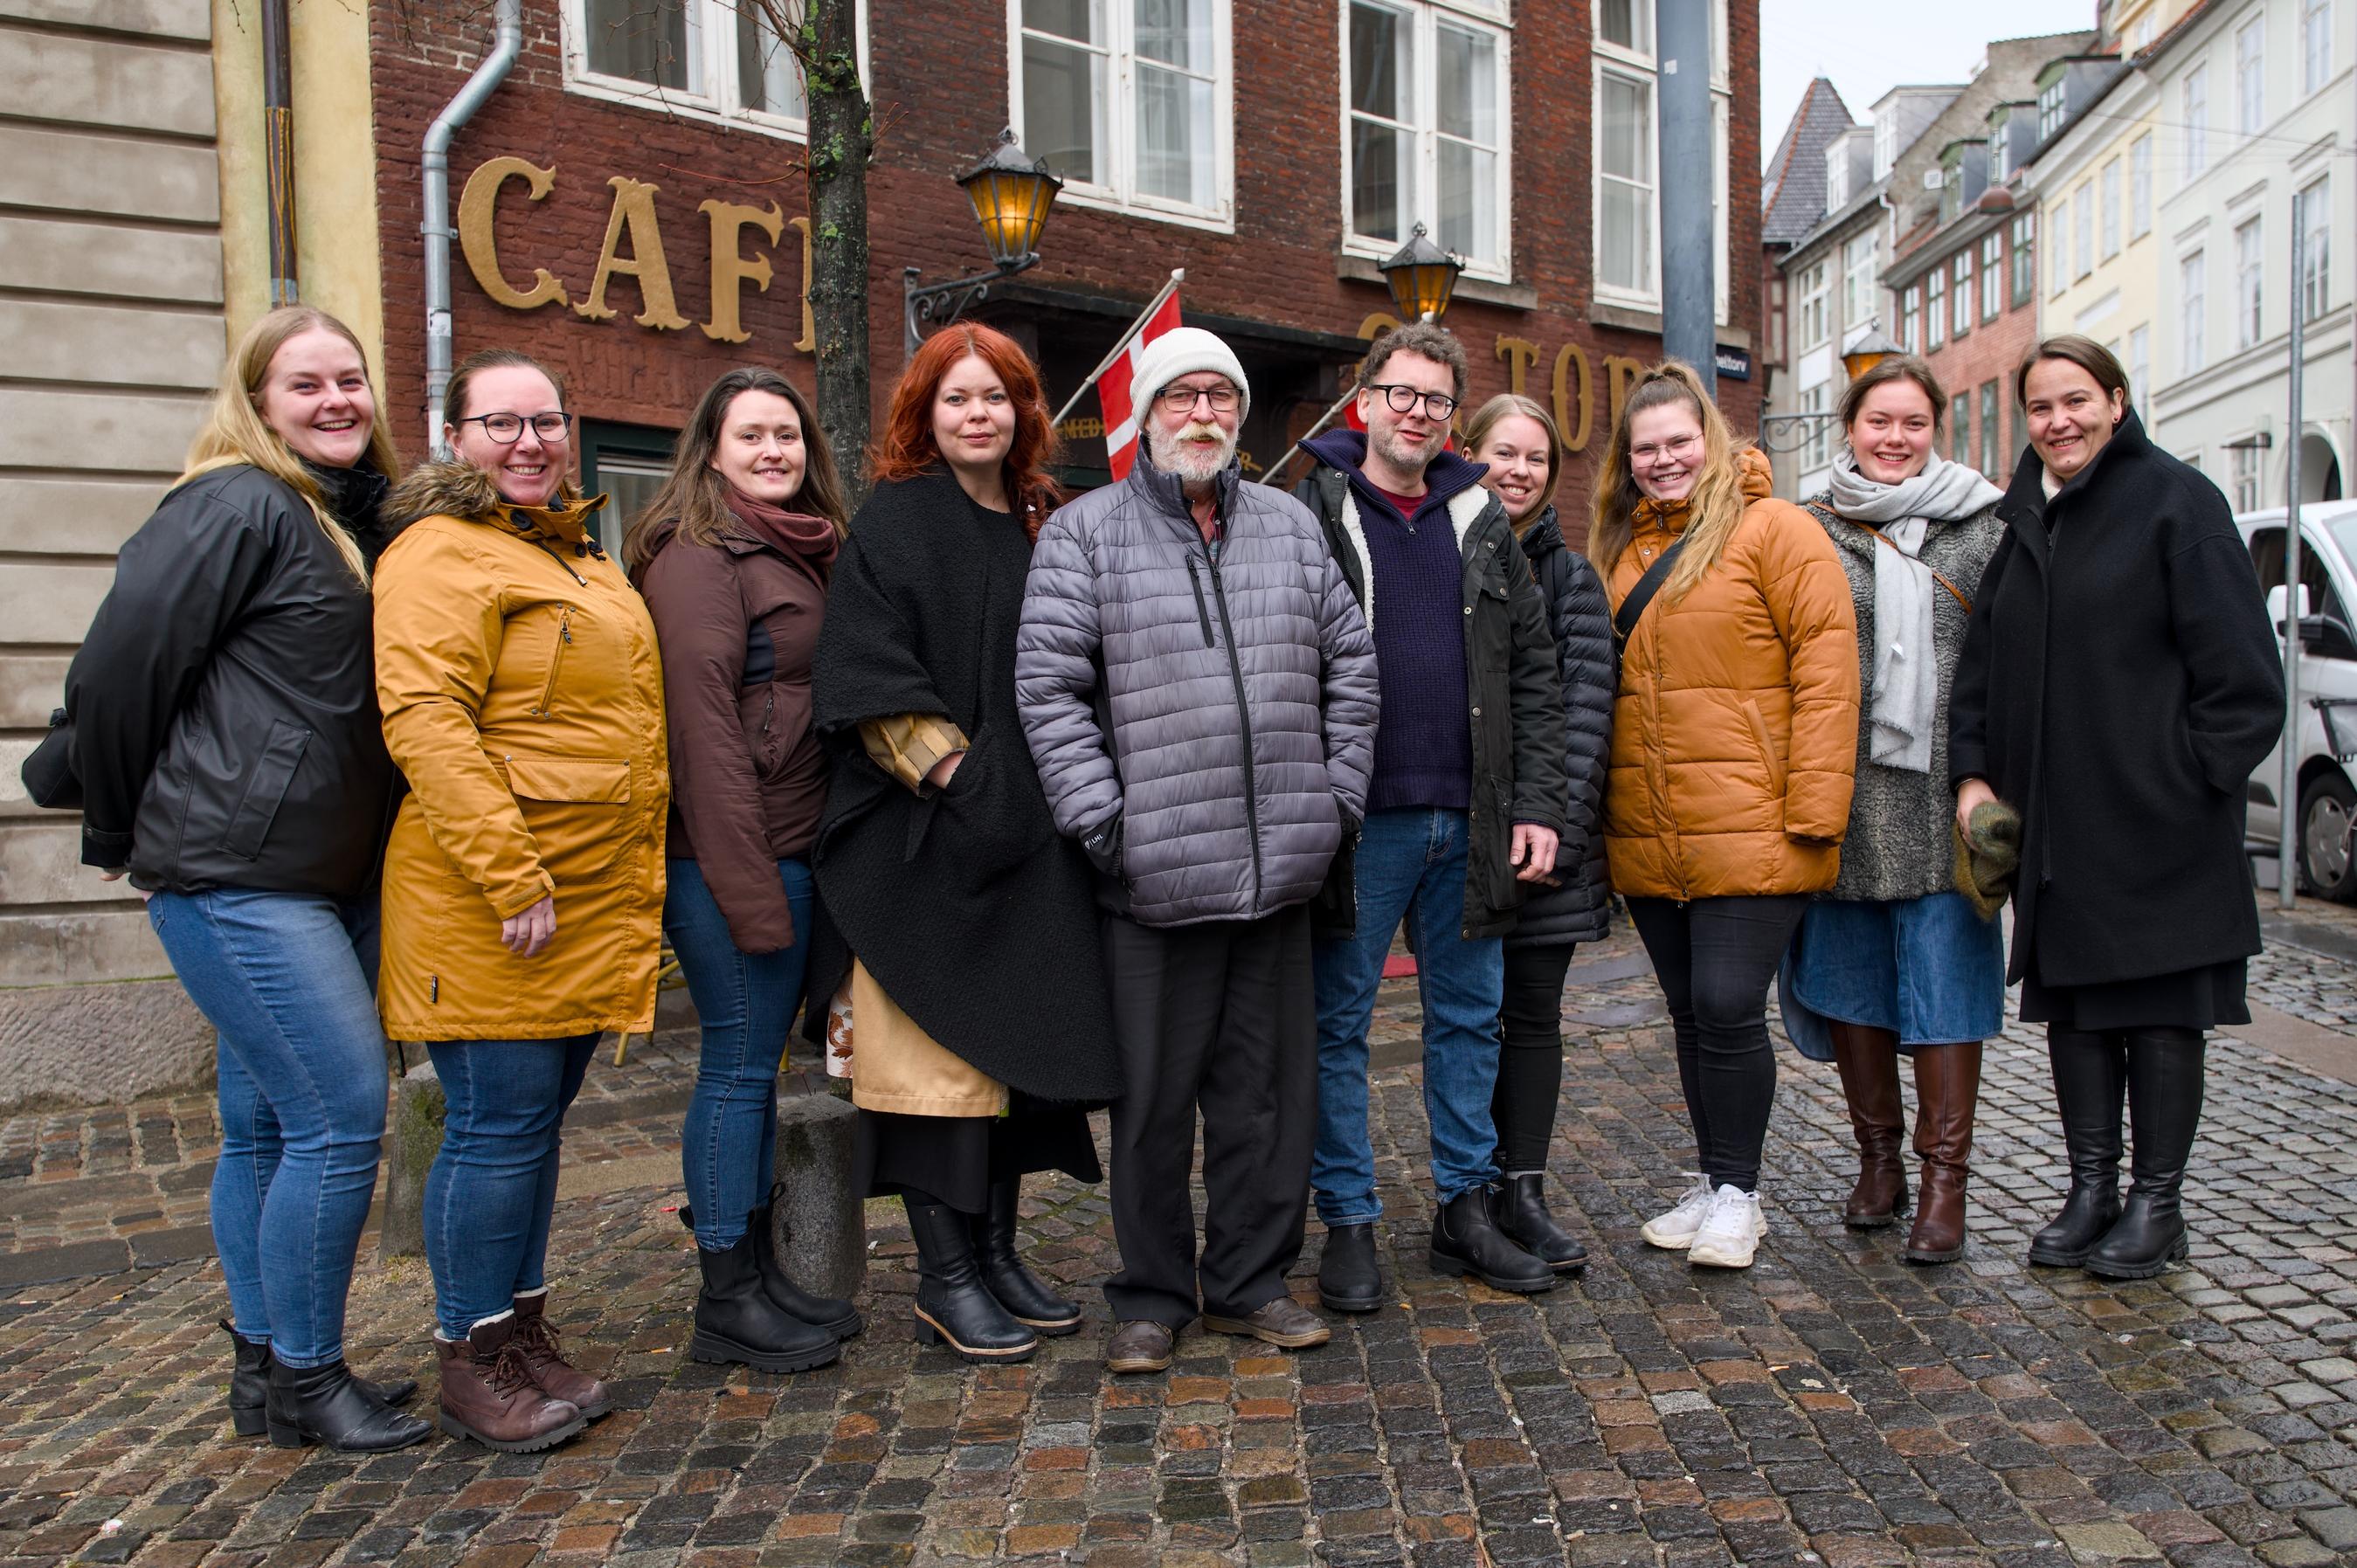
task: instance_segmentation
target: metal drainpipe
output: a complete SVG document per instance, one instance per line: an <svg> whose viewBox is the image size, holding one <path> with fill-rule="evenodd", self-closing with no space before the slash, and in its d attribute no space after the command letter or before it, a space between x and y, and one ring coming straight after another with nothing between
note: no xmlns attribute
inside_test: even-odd
<svg viewBox="0 0 2357 1568"><path fill-rule="evenodd" d="M492 48L429 127L423 144L423 222L426 333L428 453L440 450L446 398L453 365L453 330L451 306L448 151L453 137L501 83L521 52L522 0L496 0Z"/></svg>
<svg viewBox="0 0 2357 1568"><path fill-rule="evenodd" d="M263 0L264 117L270 302L274 307L298 304L296 190L294 161L288 0Z"/></svg>

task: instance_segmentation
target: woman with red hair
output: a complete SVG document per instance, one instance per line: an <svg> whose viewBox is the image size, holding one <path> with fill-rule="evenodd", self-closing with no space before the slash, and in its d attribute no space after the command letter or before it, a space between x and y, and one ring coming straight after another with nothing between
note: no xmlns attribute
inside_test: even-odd
<svg viewBox="0 0 2357 1568"><path fill-rule="evenodd" d="M812 856L817 892L841 941L813 954L813 993L848 1001L858 1177L868 1195L902 1197L920 1260L916 1334L974 1362L1023 1361L1044 1335L1076 1333L1082 1314L1025 1268L1016 1251L1016 1208L1024 1173L1057 1168L1088 1183L1103 1179L1083 1111L1119 1091L1090 870L1077 845L1056 832L1015 705L1015 639L1033 539L1060 494L1045 466L1053 438L1038 371L1013 340L985 326L955 325L923 344L896 387L885 432L868 459L876 489L856 517L834 574L813 667L814 725L834 755L827 810Z"/></svg>

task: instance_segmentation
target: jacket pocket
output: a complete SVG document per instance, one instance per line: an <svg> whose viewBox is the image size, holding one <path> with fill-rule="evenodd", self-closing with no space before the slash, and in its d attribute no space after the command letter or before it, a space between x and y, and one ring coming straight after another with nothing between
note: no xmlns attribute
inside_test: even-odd
<svg viewBox="0 0 2357 1568"><path fill-rule="evenodd" d="M632 797L630 767L625 759L550 756L515 753L502 758L509 783L545 868L559 885L587 883L610 869L633 835L636 821L628 808Z"/></svg>
<svg viewBox="0 0 2357 1568"><path fill-rule="evenodd" d="M248 768L242 795L221 841L222 851L250 862L258 857L312 733L310 729L274 718L264 744Z"/></svg>
<svg viewBox="0 0 2357 1568"><path fill-rule="evenodd" d="M560 618L542 694L533 712L535 716L545 717L552 713L565 654L571 642L570 625L572 607L560 605Z"/></svg>
<svg viewBox="0 0 2357 1568"><path fill-rule="evenodd" d="M1781 821L1783 799L1786 789L1786 769L1778 760L1769 725L1755 699L1747 696L1743 701L1743 708L1750 734L1759 749L1767 775L1770 793Z"/></svg>

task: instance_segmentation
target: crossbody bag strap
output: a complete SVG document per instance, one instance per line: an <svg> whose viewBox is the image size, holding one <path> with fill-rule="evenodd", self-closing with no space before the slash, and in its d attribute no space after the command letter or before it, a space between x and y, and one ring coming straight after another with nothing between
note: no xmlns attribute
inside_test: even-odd
<svg viewBox="0 0 2357 1568"><path fill-rule="evenodd" d="M1612 629L1616 661L1625 656L1626 647L1646 609L1659 591L1687 540L1682 533L1633 585L1613 618Z"/></svg>
<svg viewBox="0 0 2357 1568"><path fill-rule="evenodd" d="M1870 524L1854 519L1839 518L1838 514L1811 502L1807 509L1820 517L1831 517L1867 532L1884 544L1895 550L1900 549L1896 542ZM1941 586L1952 595L1969 617L1974 607L1971 600L1944 575L1926 564L1925 568Z"/></svg>

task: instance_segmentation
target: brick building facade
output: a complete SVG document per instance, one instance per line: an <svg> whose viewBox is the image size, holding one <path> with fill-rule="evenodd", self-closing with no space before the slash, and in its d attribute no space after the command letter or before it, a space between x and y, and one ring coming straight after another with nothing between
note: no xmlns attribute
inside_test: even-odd
<svg viewBox="0 0 2357 1568"><path fill-rule="evenodd" d="M1073 106L1060 69L1083 53L1049 25L1090 9L997 0L874 0L866 16L866 73L879 134L869 177L874 386L879 410L902 360L900 268L940 279L987 264L967 200L952 181L1010 124L1070 181L1039 243L1044 260L974 311L1031 347L1060 404L1173 268L1184 266L1186 317L1232 338L1255 384L1247 462L1272 463L1326 403L1392 306L1375 263L1419 217L1474 260L1446 317L1472 357L1474 399L1515 386L1557 407L1567 443L1590 460L1603 450L1616 389L1660 353L1649 6L1602 6L1606 39L1589 4L1510 5L1507 0L1204 0L1150 11L1195 24L1192 84L1159 63L1189 56L1189 39L1141 38L1144 5L1096 11L1097 100ZM591 481L630 499L707 381L738 361L778 363L804 385L802 143L790 122L743 109L758 91L716 34L737 27L726 0L702 0L705 103L676 85L659 95L589 68L615 63L615 16L641 26L656 0L525 0L525 52L506 81L458 135L451 157L457 353L507 345L540 354L569 376ZM475 0L412 0L371 8L388 413L406 449L425 435L419 148L428 125L479 59L484 13ZM1752 258L1758 248L1757 0L1727 0L1716 31L1726 254ZM1133 144L1151 138L1133 82L1156 70L1193 93L1195 167L1179 166L1175 201L1168 153L1149 169ZM1759 269L1723 264L1722 344L1749 351L1759 312ZM1065 423L1067 476L1081 484L1103 476L1092 397ZM1351 177L1345 163L1395 136L1405 177ZM1757 419L1756 382L1722 379L1721 397L1739 428ZM1591 166L1599 90L1608 96L1609 168ZM1496 179L1431 178L1442 166L1491 169ZM1599 240L1622 287L1597 287ZM1469 184L1484 200L1437 203ZM743 340L725 339L732 302Z"/></svg>

